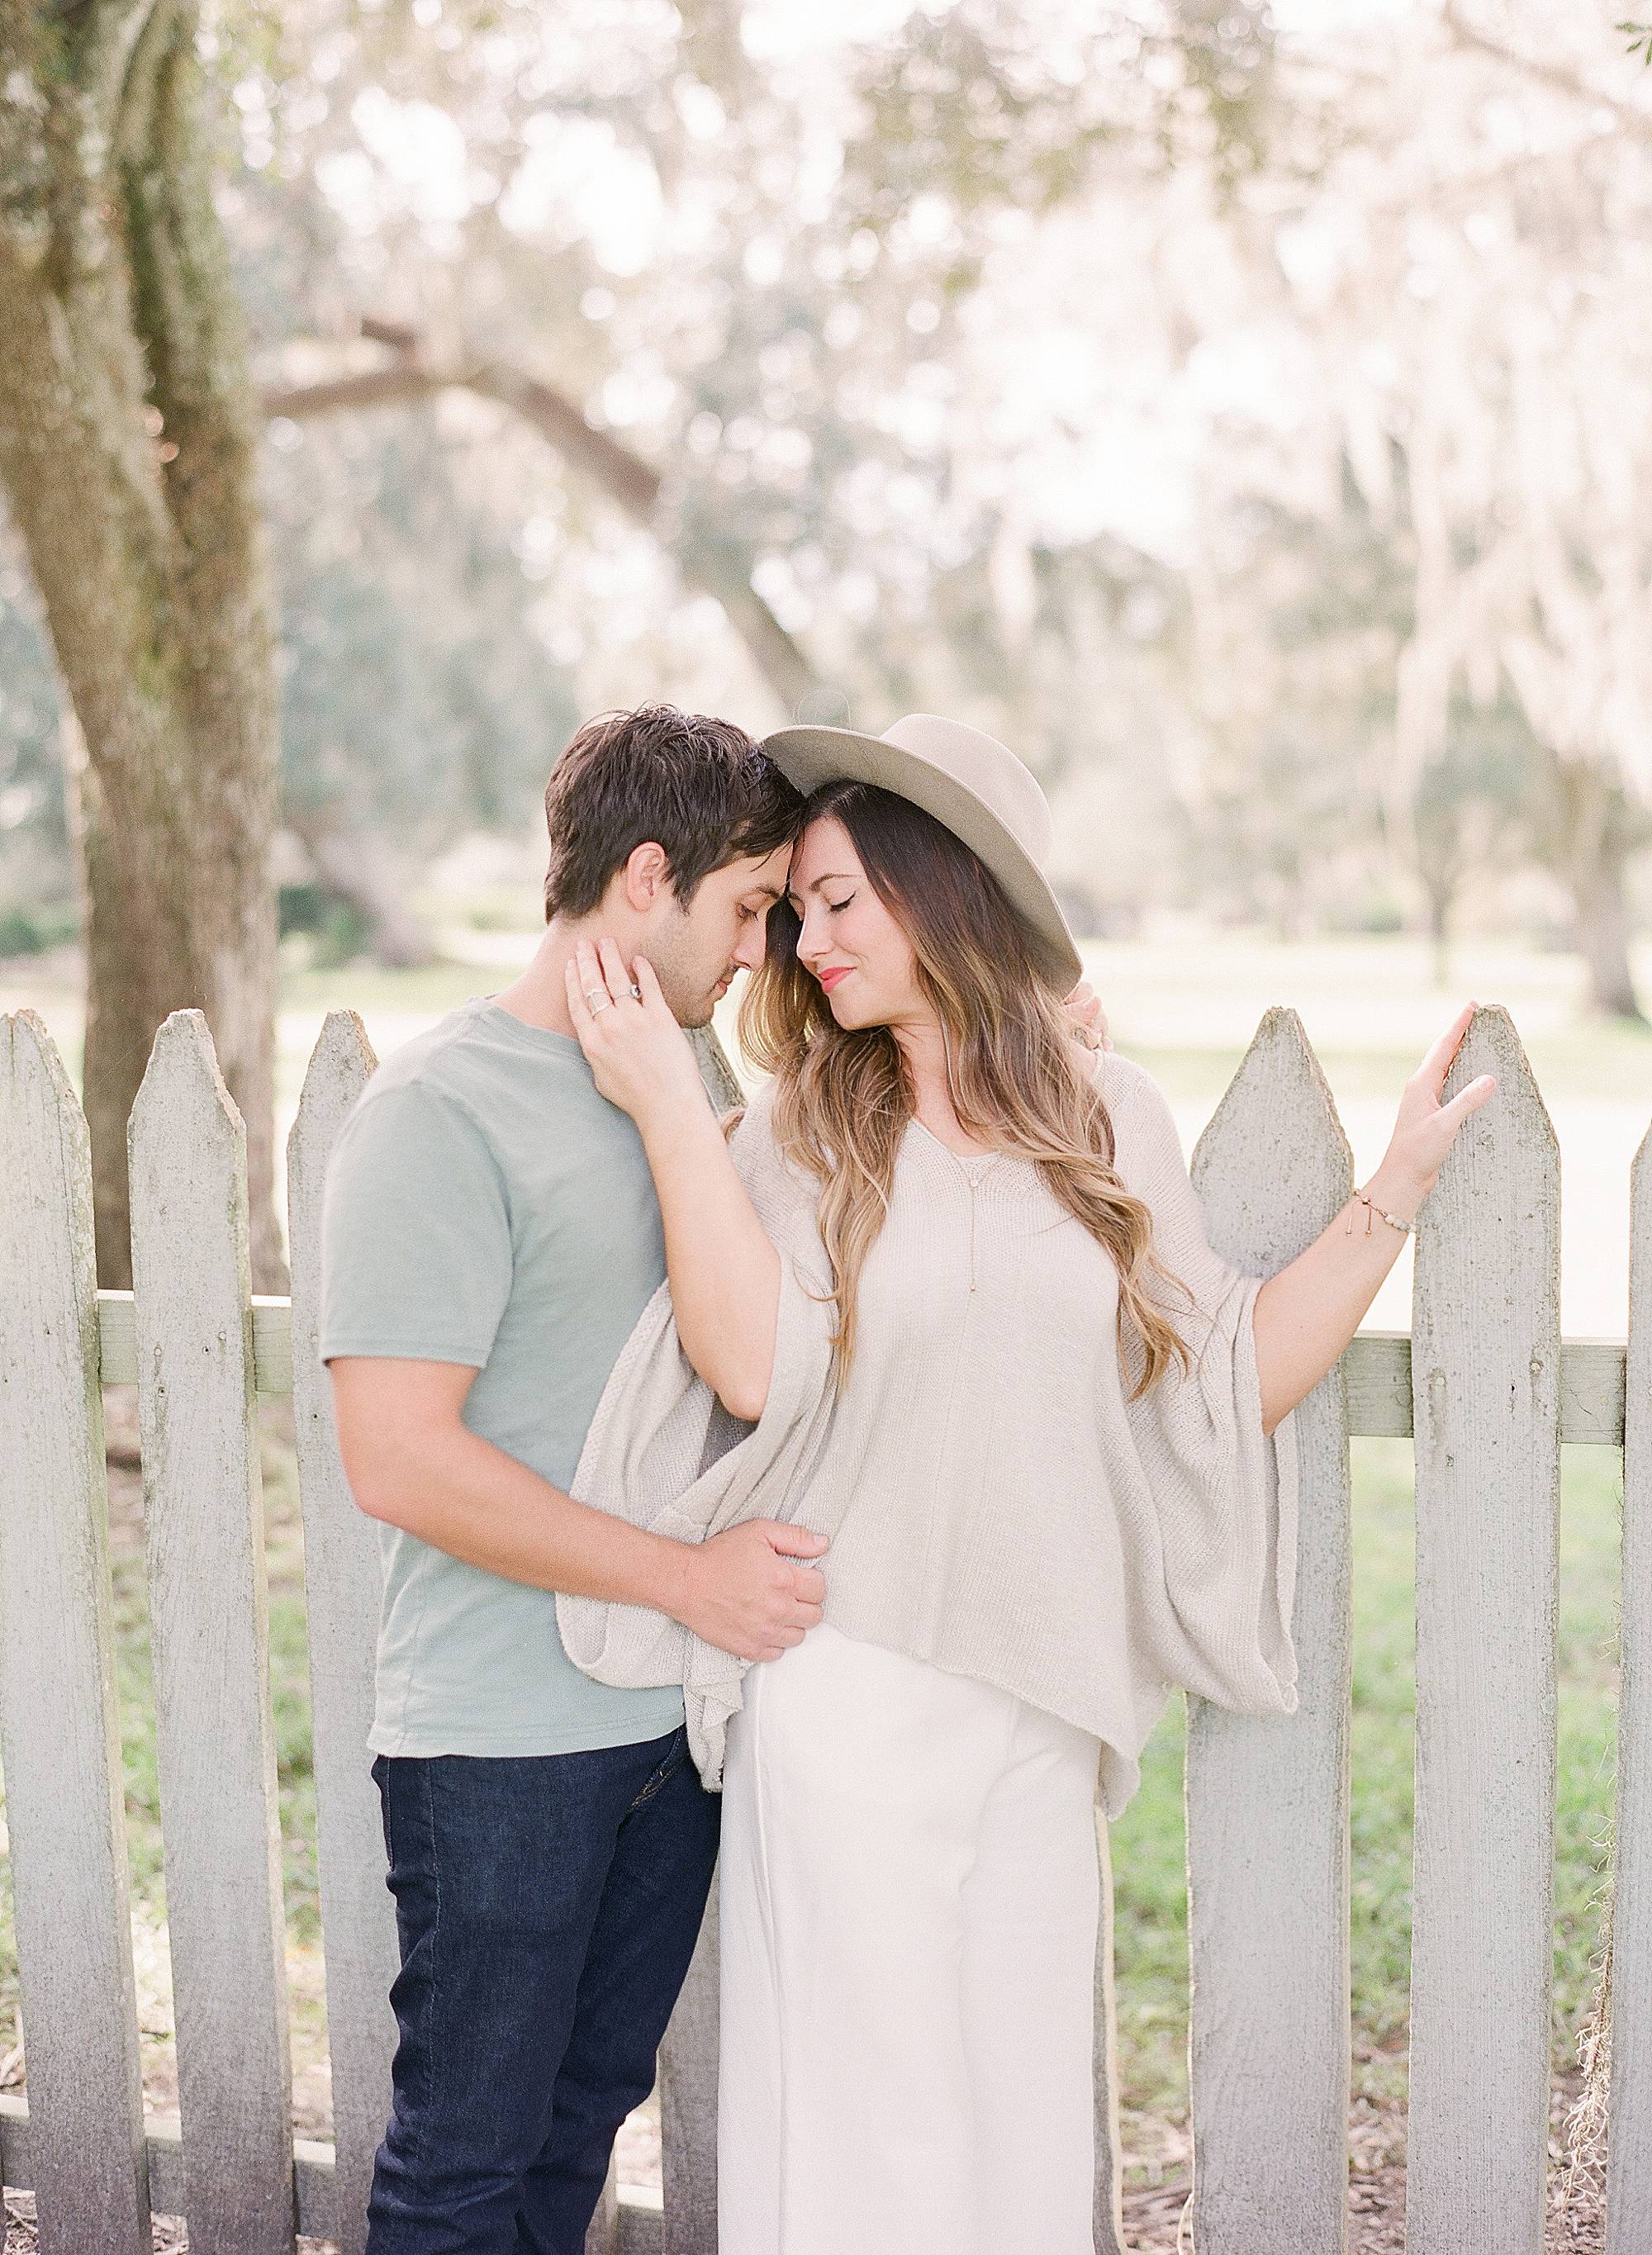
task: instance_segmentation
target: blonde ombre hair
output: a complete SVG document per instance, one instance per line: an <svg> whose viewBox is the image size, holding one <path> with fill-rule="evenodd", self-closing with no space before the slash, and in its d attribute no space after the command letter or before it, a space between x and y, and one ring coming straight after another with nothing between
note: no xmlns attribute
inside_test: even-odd
<svg viewBox="0 0 1652 2255"><path fill-rule="evenodd" d="M1147 1391L1177 1359L1185 1373L1192 1355L1149 1291L1151 1281L1192 1297L1154 1254L1150 1209L1124 1189L1114 1167L1114 1137L1107 1108L1020 916L978 857L941 823L904 798L863 783L831 783L809 798L804 823L830 815L846 828L869 882L914 948L917 984L940 1019L951 1096L959 1125L976 1139L1033 1160L1053 1196L1112 1257L1118 1271L1121 1357L1128 1329L1140 1350L1132 1400ZM749 980L739 1016L741 1043L754 1063L775 1076L773 1128L782 1150L821 1183L818 1225L830 1265L838 1313L834 1343L840 1385L854 1354L858 1279L887 1213L898 1148L914 1113L912 1086L901 1048L889 1026L840 1029L817 979L798 959L798 917L784 900L770 912L766 958Z"/></svg>

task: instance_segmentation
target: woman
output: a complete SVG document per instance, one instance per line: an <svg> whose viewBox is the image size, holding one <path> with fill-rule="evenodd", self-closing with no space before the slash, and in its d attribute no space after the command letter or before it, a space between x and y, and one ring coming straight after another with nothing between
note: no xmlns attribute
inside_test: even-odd
<svg viewBox="0 0 1652 2255"><path fill-rule="evenodd" d="M1493 1092L1488 1077L1438 1102L1469 1008L1409 1082L1388 1156L1318 1241L1266 1284L1240 1275L1210 1248L1164 1099L1140 1066L1073 1043L1060 1002L1079 971L1076 948L1041 869L1050 818L1034 778L1004 747L966 727L917 716L875 738L830 729L786 729L764 747L809 801L789 884L742 1012L742 1041L771 1077L726 1144L649 966L605 945L570 969L569 1007L601 1089L637 1120L664 1213L670 1282L634 1334L602 1399L575 1485L581 1495L691 1542L759 1510L827 1535L824 1618L749 1668L656 1615L564 1598L558 1610L570 1654L606 1681L683 1681L701 1771L724 1783L720 2200L721 2255L1079 2255L1092 2245L1092 1978L1099 1900L1093 1802L1116 1815L1137 1782L1136 1758L1171 1683L1249 1711L1294 1710L1295 1406L1337 1359L1377 1289L1462 1120Z"/></svg>

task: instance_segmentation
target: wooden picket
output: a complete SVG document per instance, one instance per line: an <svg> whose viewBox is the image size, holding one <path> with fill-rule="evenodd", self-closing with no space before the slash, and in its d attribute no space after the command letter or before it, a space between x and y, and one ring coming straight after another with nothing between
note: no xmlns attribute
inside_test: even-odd
<svg viewBox="0 0 1652 2255"><path fill-rule="evenodd" d="M1298 1658L1298 1711L1290 1718L1245 1716L1189 1700L1186 1788L1191 1975L1191 2089L1195 2160L1192 2221L1198 2255L1339 2255L1346 2243L1346 2135L1350 2077L1348 1719L1351 1668L1351 1498L1345 1390L1337 1369L1293 1412L1301 1493L1293 1633ZM1295 1012L1270 1010L1195 1152L1193 1169L1213 1247L1246 1274L1271 1275L1309 1245L1347 1201L1353 1163L1330 1094Z"/></svg>
<svg viewBox="0 0 1652 2255"><path fill-rule="evenodd" d="M1128 2255L1122 2213L1123 2159L1119 2116L1120 2089L1117 2042L1114 1935L1115 1899L1109 1830L1104 1811L1098 1806L1095 1821L1100 1892L1093 1991L1093 2041L1094 2174L1093 2201L1093 2255Z"/></svg>
<svg viewBox="0 0 1652 2255"><path fill-rule="evenodd" d="M338 1458L330 1386L320 1359L321 1215L325 1166L345 1117L376 1063L361 1020L351 1011L330 1012L313 1052L287 1147L294 1429L304 1530L318 1857L332 2076L337 2236L342 2255L362 2255L374 2156L389 2116L395 2027L388 1999L398 1958L393 1906L385 1886L381 1810L364 1749L372 1718L374 1640L382 1582L376 1527L352 1501Z"/></svg>
<svg viewBox="0 0 1652 2255"><path fill-rule="evenodd" d="M45 1026L27 1011L0 1023L0 1141L9 1192L0 1202L0 1719L32 2143L32 2174L39 2194L41 2255L132 2255L150 2244L113 1648L89 1144L85 1120Z"/></svg>
<svg viewBox="0 0 1652 2255"><path fill-rule="evenodd" d="M1612 1944L1613 2017L1606 2255L1641 2255L1652 2212L1652 1133L1637 1151L1631 1178L1630 1281L1624 1441L1620 1680L1614 1893Z"/></svg>
<svg viewBox="0 0 1652 2255"><path fill-rule="evenodd" d="M716 2255L717 2172L716 2092L719 2063L718 1898L715 1880L690 1970L662 2047L659 2068L663 2189L662 2255Z"/></svg>
<svg viewBox="0 0 1652 2255"><path fill-rule="evenodd" d="M244 1128L221 1079L203 1015L175 1012L158 1032L130 1127L135 1327L159 1781L188 2216L207 2255L292 2255L295 2226L291 2082L273 1732L270 1694L262 1498L255 1406Z"/></svg>
<svg viewBox="0 0 1652 2255"><path fill-rule="evenodd" d="M27 2102L0 2097L0 2176L37 2193L44 2255L137 2255L150 2209L187 2213L193 2243L218 2255L290 2255L295 2225L360 2255L370 2166L387 2108L394 1935L377 1809L364 1753L379 1579L375 1530L348 1502L317 1352L320 1187L328 1149L373 1061L358 1021L337 1012L322 1030L289 1148L293 1303L250 1296L241 1131L196 1013L163 1029L132 1121L135 1295L94 1292L85 1126L45 1029L25 1014L6 1022L0 1083L0 1710L28 2058ZM1501 1098L1470 1123L1422 1217L1413 1333L1365 1332L1294 1417L1303 1493L1295 1619L1302 1704L1291 1718L1240 1718L1192 1703L1187 1755L1197 2255L1342 2255L1346 2244L1348 1435L1416 1433L1417 1471L1417 1803L1409 2238L1415 2255L1540 2255L1548 2139L1558 1441L1625 1449L1625 1549L1608 2255L1639 2255L1652 2188L1652 1796L1647 1682L1652 1680L1652 1136L1635 1163L1629 1343L1559 1340L1557 1172L1548 1120L1507 1017L1481 1011L1452 1078L1495 1070ZM292 2140L254 1392L292 1395L306 1549L319 1841L336 2146ZM141 2115L113 1702L98 1380L139 1387L169 1922L175 1976L182 2135ZM1342 1201L1349 1158L1311 1052L1290 1012L1269 1013L1193 1160L1214 1243L1239 1267L1262 1274L1288 1261ZM661 2055L664 2196L608 2188L587 2255L714 2255L717 2003L715 1906ZM1121 2255L1109 1921L1097 1961L1098 2255ZM726 1059L701 1036L701 1069L719 1103L739 1101Z"/></svg>
<svg viewBox="0 0 1652 2255"><path fill-rule="evenodd" d="M1560 1343L1557 1149L1550 1122L1507 1013L1480 1010L1451 1071L1447 1096L1487 1069L1498 1077L1498 1098L1470 1118L1418 1221L1413 1330L1417 1542L1417 1735L1407 2242L1410 2255L1543 2255L1550 2062Z"/></svg>

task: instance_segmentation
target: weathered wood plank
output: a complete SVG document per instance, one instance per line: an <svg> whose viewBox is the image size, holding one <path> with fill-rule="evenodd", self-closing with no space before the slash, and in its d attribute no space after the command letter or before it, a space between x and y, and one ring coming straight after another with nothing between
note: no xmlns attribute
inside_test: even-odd
<svg viewBox="0 0 1652 2255"><path fill-rule="evenodd" d="M1560 1438L1568 1444L1620 1447L1624 1441L1625 1348L1620 1340L1579 1338L1562 1341L1560 1371ZM1411 1437L1413 1428L1410 1333L1374 1329L1360 1331L1343 1357L1348 1397L1348 1430L1351 1437Z"/></svg>
<svg viewBox="0 0 1652 2255"><path fill-rule="evenodd" d="M291 1373L305 1549L319 1866L337 2168L335 2232L342 2255L362 2255L375 2153L389 2118L396 2027L388 1996L399 1963L394 1909L386 1885L381 1810L366 1743L373 1713L375 1657L383 1578L376 1525L354 1506L339 1460L330 1386L320 1359L321 1212L326 1164L345 1117L376 1063L360 1017L342 1010L329 1013L315 1047L287 1146L290 1258L292 1279Z"/></svg>
<svg viewBox="0 0 1652 2255"><path fill-rule="evenodd" d="M273 1733L270 1702L262 1497L255 1417L244 1129L219 1075L204 1015L175 1012L159 1031L130 1124L135 1318L159 1783L191 2237L210 2255L290 2255L293 2239L291 2089Z"/></svg>
<svg viewBox="0 0 1652 2255"><path fill-rule="evenodd" d="M1412 1431L1410 1334L1373 1329L1359 1332L1344 1356L1350 1437L1410 1437ZM1561 1439L1570 1444L1621 1447L1624 1436L1624 1346L1616 1340L1582 1338L1563 1341L1561 1364ZM289 1305L285 1299L255 1297L252 1307L257 1388L262 1394L284 1395L292 1388ZM135 1384L137 1367L130 1294L106 1291L99 1294L102 1373L105 1384Z"/></svg>
<svg viewBox="0 0 1652 2255"><path fill-rule="evenodd" d="M113 1641L89 1140L84 1117L44 1023L27 1011L0 1020L0 1730L29 2097L35 2117L33 2173L41 2255L147 2254L150 2243Z"/></svg>
<svg viewBox="0 0 1652 2255"><path fill-rule="evenodd" d="M659 2064L664 2211L663 2255L717 2255L717 2085L720 2060L718 1949L718 1890L715 1879L690 1969L661 2048Z"/></svg>
<svg viewBox="0 0 1652 2255"><path fill-rule="evenodd" d="M664 2237L663 2209L659 2195L629 2187L622 2191L619 2202L619 2227L616 2255L663 2255Z"/></svg>
<svg viewBox="0 0 1652 2255"><path fill-rule="evenodd" d="M621 2255L621 2212L616 2165L611 2160L601 2198L587 2230L582 2255Z"/></svg>
<svg viewBox="0 0 1652 2255"><path fill-rule="evenodd" d="M1417 1786L1407 2212L1409 2255L1543 2255L1550 2076L1558 1486L1558 1153L1550 1121L1507 1012L1480 1009L1448 1078L1447 1097L1488 1068L1500 1082L1495 1097L1467 1121L1418 1220L1413 1334L1417 1431Z"/></svg>
<svg viewBox="0 0 1652 2255"><path fill-rule="evenodd" d="M1189 1698L1186 1786L1192 1992L1190 2053L1194 2150L1193 2236L1201 2255L1340 2255L1346 2244L1346 2134L1350 2064L1349 1902L1350 1486L1343 1375L1339 1366L1292 1413L1300 1471L1300 1523L1293 1631L1298 1664L1298 1711L1289 1717L1243 1715ZM1213 1247L1248 1275L1272 1275L1315 1240L1348 1199L1353 1163L1330 1093L1295 1012L1270 1009L1195 1153L1192 1170Z"/></svg>
<svg viewBox="0 0 1652 2255"><path fill-rule="evenodd" d="M1093 2205L1093 2255L1128 2255L1122 2221L1122 2153L1120 2132L1114 1943L1114 1893L1109 1828L1099 1807L1095 1818L1100 1892L1093 1997L1093 2063L1094 2090L1094 2175Z"/></svg>
<svg viewBox="0 0 1652 2255"><path fill-rule="evenodd" d="M253 1345L257 1392L280 1397L292 1392L291 1303L285 1297L254 1295L252 1301ZM104 1290L98 1295L101 1372L104 1385L136 1385L137 1374L137 1344L131 1293Z"/></svg>
<svg viewBox="0 0 1652 2255"><path fill-rule="evenodd" d="M1637 1151L1632 1172L1627 1406L1623 1484L1620 1682L1618 1719L1617 1792L1612 1949L1612 2037L1606 2255L1642 2255L1652 2205L1652 1133Z"/></svg>
<svg viewBox="0 0 1652 2255"><path fill-rule="evenodd" d="M299 2139L294 2145L293 2200L300 2234L326 2241L335 2237L334 2156L331 2144ZM186 2215L183 2149L176 2117L151 2117L144 2160L156 2214ZM38 2180L36 2133L25 2100L0 2094L0 2181L17 2190L36 2190ZM658 2192L626 2186L613 2201L617 2221L614 2255L662 2255L662 2204ZM103 2255L88 2244L80 2255Z"/></svg>

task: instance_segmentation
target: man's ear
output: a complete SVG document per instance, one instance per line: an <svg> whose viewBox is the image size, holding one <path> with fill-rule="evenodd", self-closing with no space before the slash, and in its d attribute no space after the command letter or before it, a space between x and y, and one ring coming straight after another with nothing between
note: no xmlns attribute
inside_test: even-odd
<svg viewBox="0 0 1652 2255"><path fill-rule="evenodd" d="M671 882L670 862L664 848L655 841L646 841L634 848L620 873L625 905L636 913L644 915L655 907Z"/></svg>

